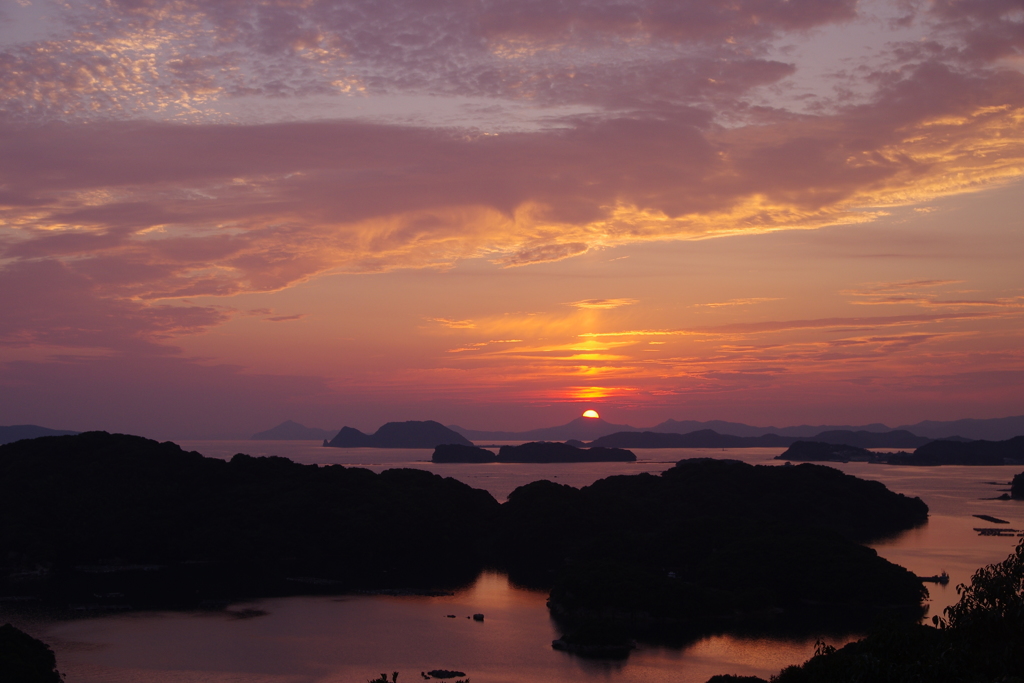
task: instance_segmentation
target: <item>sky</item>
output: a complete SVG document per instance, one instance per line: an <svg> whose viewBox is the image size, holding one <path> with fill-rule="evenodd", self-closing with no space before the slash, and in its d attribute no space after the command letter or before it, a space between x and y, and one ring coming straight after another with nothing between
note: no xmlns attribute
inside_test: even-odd
<svg viewBox="0 0 1024 683"><path fill-rule="evenodd" d="M0 0L0 423L119 431L159 438L242 438L288 419L331 430L346 425L372 432L385 421L431 419L475 429L519 430L561 424L592 408L611 422L648 427L666 419L733 420L757 425L907 423L1024 414L1024 0Z"/></svg>

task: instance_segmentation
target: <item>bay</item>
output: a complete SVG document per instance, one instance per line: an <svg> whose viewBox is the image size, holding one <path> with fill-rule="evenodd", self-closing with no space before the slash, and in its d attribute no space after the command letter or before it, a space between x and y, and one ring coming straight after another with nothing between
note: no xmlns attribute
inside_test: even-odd
<svg viewBox="0 0 1024 683"><path fill-rule="evenodd" d="M52 645L69 683L125 683L144 680L159 683L359 683L396 670L405 683L422 680L419 672L438 668L464 671L474 682L541 681L640 683L702 683L717 672L767 677L814 654L814 638L799 640L743 638L725 635L707 637L683 649L642 646L623 662L589 661L551 649L550 641L560 635L547 614L545 593L516 588L502 574L484 573L472 586L449 597L387 596L291 597L232 605L227 612L138 612L59 619L14 615L13 622ZM843 472L885 483L893 491L922 497L932 510L927 525L872 545L882 556L924 576L948 572L949 585L930 584L930 614L938 614L957 599L955 584L967 582L977 567L1004 559L1020 539L1002 536L980 536L974 529L995 526L1024 529L1024 502L991 500L1002 492L1019 467L947 467L921 468L850 463L834 465ZM755 464L781 465L774 457L784 449L635 449L637 463L529 464L432 464L429 449L326 449L318 442L272 441L184 441L182 448L225 459L240 451L252 455L280 455L305 464L338 464L380 471L397 467L414 467L453 477L504 500L515 487L543 478L578 487L611 475L664 471L681 459L693 457L729 458ZM834 646L856 638L856 634L822 634ZM993 525L974 516L982 513L1009 521L1008 525ZM483 612L483 623L468 617Z"/></svg>

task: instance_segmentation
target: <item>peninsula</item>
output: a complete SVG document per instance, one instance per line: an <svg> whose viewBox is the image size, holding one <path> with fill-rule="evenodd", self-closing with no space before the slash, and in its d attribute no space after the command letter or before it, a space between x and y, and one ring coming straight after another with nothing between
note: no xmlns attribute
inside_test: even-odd
<svg viewBox="0 0 1024 683"><path fill-rule="evenodd" d="M848 445L838 445L815 441L798 441L793 443L787 451L775 457L776 460L807 462L837 462L860 461L883 464L921 466L959 465L988 466L1024 464L1024 435L1003 441L932 441L919 447L911 453L901 451L897 453L878 453Z"/></svg>

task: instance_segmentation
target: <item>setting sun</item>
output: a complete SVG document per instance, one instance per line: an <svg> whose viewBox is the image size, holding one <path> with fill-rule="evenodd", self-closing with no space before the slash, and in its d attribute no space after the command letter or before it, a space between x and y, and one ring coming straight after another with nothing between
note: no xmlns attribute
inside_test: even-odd
<svg viewBox="0 0 1024 683"><path fill-rule="evenodd" d="M590 418L598 419L600 417L597 411L592 409L590 409L585 411L582 415L583 417Z"/></svg>

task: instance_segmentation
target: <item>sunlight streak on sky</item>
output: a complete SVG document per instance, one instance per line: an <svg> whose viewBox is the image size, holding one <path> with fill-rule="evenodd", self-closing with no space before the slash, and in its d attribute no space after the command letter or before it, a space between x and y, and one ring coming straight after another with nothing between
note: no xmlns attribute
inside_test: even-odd
<svg viewBox="0 0 1024 683"><path fill-rule="evenodd" d="M0 402L10 421L79 429L98 427L164 436L247 435L288 418L321 426L374 428L387 419L435 419L483 428L516 429L557 423L597 401L610 421L649 425L667 418L855 422L994 417L1023 412L1021 179L1024 174L1024 13L1018 0L738 0L576 0L563 3L370 0L1 0L0 16Z"/></svg>

